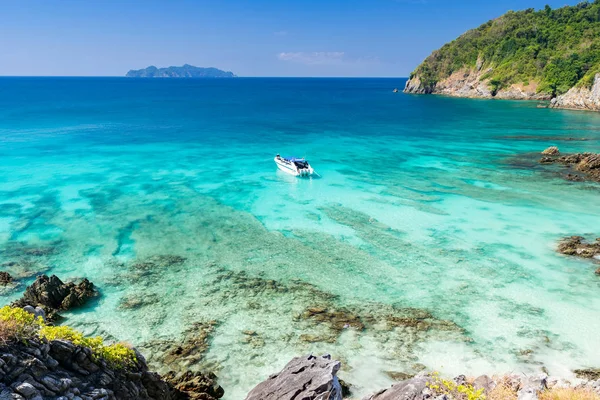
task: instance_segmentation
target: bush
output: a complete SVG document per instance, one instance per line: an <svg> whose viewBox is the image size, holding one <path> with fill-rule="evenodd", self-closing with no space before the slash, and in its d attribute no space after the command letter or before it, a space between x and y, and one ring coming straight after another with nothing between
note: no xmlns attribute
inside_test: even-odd
<svg viewBox="0 0 600 400"><path fill-rule="evenodd" d="M6 306L1 308L0 309L0 342L5 343L24 340L33 337L44 324L41 316L36 319L34 315L20 308Z"/></svg>
<svg viewBox="0 0 600 400"><path fill-rule="evenodd" d="M7 343L13 341L21 341L37 337L48 341L55 340L67 340L76 345L90 348L94 357L101 358L114 368L126 368L136 365L137 358L134 350L121 343L109 345L105 345L101 337L86 337L80 332L68 326L52 326L46 325L40 317L36 318L31 314L20 308L14 307L6 306L0 309L0 341Z"/></svg>
<svg viewBox="0 0 600 400"><path fill-rule="evenodd" d="M477 390L470 384L465 382L464 384L458 384L452 380L441 379L438 374L435 373L432 375L433 381L427 385L434 393L433 397L436 398L441 395L445 395L452 399L459 400L485 400L484 389Z"/></svg>

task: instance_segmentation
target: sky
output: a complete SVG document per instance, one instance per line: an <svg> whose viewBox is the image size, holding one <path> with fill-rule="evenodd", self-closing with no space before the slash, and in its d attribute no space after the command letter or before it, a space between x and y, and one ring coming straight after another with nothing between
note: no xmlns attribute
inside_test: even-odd
<svg viewBox="0 0 600 400"><path fill-rule="evenodd" d="M432 51L466 31L511 10L543 8L546 3L555 8L579 2L570 0L297 0L140 0L0 0L0 75L19 76L122 76L130 69L138 69L153 65L160 67L188 64L205 67L215 67L234 72L237 76L406 77Z"/></svg>

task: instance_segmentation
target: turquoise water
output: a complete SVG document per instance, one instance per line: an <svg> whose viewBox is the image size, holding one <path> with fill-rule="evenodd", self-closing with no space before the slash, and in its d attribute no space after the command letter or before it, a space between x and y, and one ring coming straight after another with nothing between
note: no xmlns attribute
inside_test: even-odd
<svg viewBox="0 0 600 400"><path fill-rule="evenodd" d="M457 99L392 93L404 80L362 79L133 80L110 78L1 78L0 85L0 259L4 269L30 282L36 272L54 273L63 278L88 277L100 288L102 296L87 308L66 314L68 323L88 333L129 342L141 348L154 365L161 356L158 341L180 341L190 327L214 321L206 353L184 367L215 369L228 399L240 399L254 385L303 352L330 353L345 362L341 377L354 384L358 396L392 383L385 371L414 372L424 367L448 373L532 372L545 366L552 374L568 376L573 368L600 365L597 334L600 329L600 286L591 263L557 255L554 249L560 237L575 234L599 235L600 207L598 185L563 181L553 167L539 167L535 153L553 144L563 151L598 151L600 143L600 114L538 109L535 103ZM306 156L322 178L298 179L276 170L274 154ZM4 304L19 296L24 287L2 294Z"/></svg>

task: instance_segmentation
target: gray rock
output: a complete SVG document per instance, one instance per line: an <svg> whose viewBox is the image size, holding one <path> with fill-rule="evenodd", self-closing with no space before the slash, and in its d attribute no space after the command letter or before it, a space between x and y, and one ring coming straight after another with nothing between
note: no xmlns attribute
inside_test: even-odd
<svg viewBox="0 0 600 400"><path fill-rule="evenodd" d="M473 385L474 389L477 390L483 389L484 390L484 394L488 394L490 392L496 387L496 383L489 376L485 375L481 375L474 380Z"/></svg>
<svg viewBox="0 0 600 400"><path fill-rule="evenodd" d="M37 389L31 384L27 382L24 382L17 385L16 385L15 389L16 391L27 399L30 399L36 396L39 396L39 393Z"/></svg>
<svg viewBox="0 0 600 400"><path fill-rule="evenodd" d="M521 389L517 392L518 400L538 400L538 393L546 389L547 389L547 382L548 376L545 374L535 375L537 376L526 377L521 379Z"/></svg>
<svg viewBox="0 0 600 400"><path fill-rule="evenodd" d="M427 388L427 384L430 380L430 376L423 374L419 374L413 378L394 384L391 388L380 391L362 399L365 400L423 400L431 397L431 391Z"/></svg>
<svg viewBox="0 0 600 400"><path fill-rule="evenodd" d="M342 400L342 389L336 375L341 365L339 361L333 361L329 355L318 357L310 355L295 358L286 365L282 371L270 377L265 381L259 384L247 395L246 400L291 400L295 399L310 400Z"/></svg>
<svg viewBox="0 0 600 400"><path fill-rule="evenodd" d="M593 84L591 88L581 87L573 87L566 93L552 100L551 107L556 108L576 109L585 110L600 111L600 74L596 74Z"/></svg>

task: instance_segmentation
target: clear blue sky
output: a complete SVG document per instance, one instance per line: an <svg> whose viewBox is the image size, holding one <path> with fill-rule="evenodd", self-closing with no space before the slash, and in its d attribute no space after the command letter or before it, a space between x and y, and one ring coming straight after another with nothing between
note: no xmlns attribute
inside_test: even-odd
<svg viewBox="0 0 600 400"><path fill-rule="evenodd" d="M198 66L211 66L232 71L240 76L407 76L414 67L433 50L467 30L498 16L511 9L541 8L546 4L557 7L578 2L573 0L305 0L166 0L162 1L98 0L0 0L0 75L68 75L123 76L128 70L154 65L160 67L187 63Z"/></svg>

